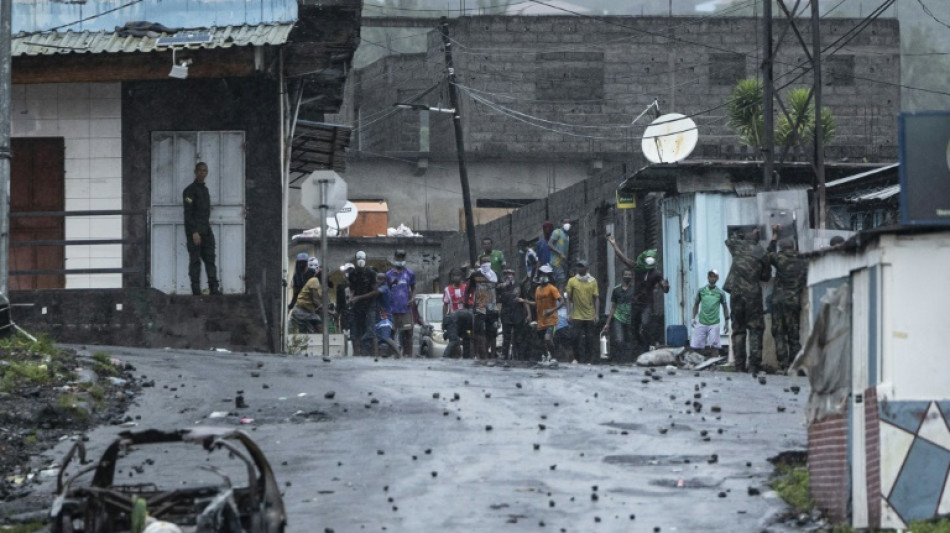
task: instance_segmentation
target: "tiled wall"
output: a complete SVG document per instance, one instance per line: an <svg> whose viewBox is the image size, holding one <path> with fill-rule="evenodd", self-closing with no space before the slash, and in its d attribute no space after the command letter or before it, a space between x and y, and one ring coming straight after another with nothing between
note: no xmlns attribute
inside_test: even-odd
<svg viewBox="0 0 950 533"><path fill-rule="evenodd" d="M65 207L66 211L85 210L116 210L122 208L121 191L121 85L117 83L14 85L12 93L12 136L17 137L62 137L65 141ZM66 269L101 268L117 268L122 266L122 245L74 245L65 248ZM68 217L65 226L65 239L118 239L122 237L121 215L92 217ZM78 274L66 276L66 288L121 288L122 274Z"/></svg>

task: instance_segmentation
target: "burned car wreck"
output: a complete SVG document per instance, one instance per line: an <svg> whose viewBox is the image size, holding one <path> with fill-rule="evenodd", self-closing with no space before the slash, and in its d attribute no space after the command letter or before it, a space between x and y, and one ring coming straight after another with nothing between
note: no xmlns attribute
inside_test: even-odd
<svg viewBox="0 0 950 533"><path fill-rule="evenodd" d="M174 531L201 533L282 533L286 524L286 515L280 491L272 470L262 451L244 432L227 428L206 427L170 431L150 430L120 433L96 463L80 468L70 476L67 470L76 456L86 466L84 445L78 441L66 455L57 478L55 499L51 511L51 533L82 533ZM231 458L223 464L195 464L195 443L210 453L203 461L211 462L211 452L222 451L215 458ZM149 481L122 483L116 478L126 472L129 478L146 477ZM247 477L247 485L232 485L231 478Z"/></svg>

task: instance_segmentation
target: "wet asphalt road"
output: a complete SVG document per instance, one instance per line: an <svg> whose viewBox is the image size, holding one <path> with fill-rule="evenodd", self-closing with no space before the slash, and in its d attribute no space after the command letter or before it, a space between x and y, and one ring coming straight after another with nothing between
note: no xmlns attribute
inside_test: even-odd
<svg viewBox="0 0 950 533"><path fill-rule="evenodd" d="M787 508L767 486L773 467L766 459L784 450L804 450L806 437L802 412L807 396L807 378L769 376L765 386L751 377L727 373L655 370L658 380L644 374L644 368L562 365L558 369L489 367L468 361L345 358L332 360L252 354L115 348L105 350L130 363L157 386L143 389L130 413L140 429L220 425L245 428L266 453L284 492L290 532L429 531L497 532L502 531L720 531L783 531L782 525L769 525ZM107 425L90 433L87 449L95 459L120 429ZM235 396L241 391L248 408L235 409ZM58 460L66 448L66 442L48 456ZM213 411L228 411L228 417L208 419ZM239 418L252 418L254 422L242 425ZM762 493L750 496L750 486Z"/></svg>

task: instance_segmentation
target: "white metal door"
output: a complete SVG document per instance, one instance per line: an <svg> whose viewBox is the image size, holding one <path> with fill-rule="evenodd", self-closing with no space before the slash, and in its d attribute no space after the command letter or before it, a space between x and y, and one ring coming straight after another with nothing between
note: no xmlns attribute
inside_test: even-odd
<svg viewBox="0 0 950 533"><path fill-rule="evenodd" d="M223 293L245 293L245 188L244 131L215 131L211 132L152 132L150 229L151 233L151 284L155 288L169 294L189 294L188 257L184 233L182 192L194 179L194 166L201 160L208 165L208 175L205 182L209 190L212 206L210 220L216 243L216 262L218 276ZM207 287L207 279L202 265L202 287Z"/></svg>

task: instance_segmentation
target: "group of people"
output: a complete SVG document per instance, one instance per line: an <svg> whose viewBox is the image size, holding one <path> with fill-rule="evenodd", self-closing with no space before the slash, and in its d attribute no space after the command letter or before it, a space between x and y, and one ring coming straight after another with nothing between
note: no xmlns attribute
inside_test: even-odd
<svg viewBox="0 0 950 533"><path fill-rule="evenodd" d="M652 343L649 326L653 311L653 293L657 286L668 292L669 284L659 271L656 250L648 250L633 260L624 255L612 237L608 238L619 258L627 267L620 283L610 293L611 309L604 325L600 318L601 297L598 282L589 272L589 264L583 259L569 260L571 220L565 218L557 229L552 222L545 222L535 245L524 239L518 242L520 273L507 265L503 252L495 249L491 238L484 238L477 268L466 274L461 267L450 270L450 282L443 294L443 327L448 343L444 356L552 361L557 360L591 364L620 355L629 358L638 348L647 349ZM601 353L599 337L607 337L611 340L609 353ZM500 350L495 350L499 326L503 335Z"/></svg>
<svg viewBox="0 0 950 533"><path fill-rule="evenodd" d="M341 266L342 281L336 285L335 302L327 312L338 326L337 331L348 330L354 355L380 355L380 345L385 346L384 356L392 355L397 358L412 355L413 325L416 320L412 304L414 296L416 281L414 272L406 265L406 250L395 250L390 270L379 272L367 264L367 257L364 251L357 252L352 263L348 262ZM302 252L297 257L292 284L293 294L289 308L291 321L298 333L323 333L322 314L322 288L319 261Z"/></svg>
<svg viewBox="0 0 950 533"><path fill-rule="evenodd" d="M725 243L732 256L732 266L722 290L729 293L732 305L731 316L723 298L722 303L726 316L731 318L733 332L731 337L736 370L755 374L762 370L762 349L764 329L764 309L761 283L769 281L775 268L775 281L770 302L773 337L775 341L779 371L787 371L792 359L801 349L800 334L801 295L807 279L807 260L796 251L796 242L790 237L779 239L780 225L773 225L770 243L765 250L759 243L759 230L735 231ZM697 296L697 301L705 310L707 321L711 318L710 306L715 306L714 298L710 294L717 278L711 270L709 280L709 290ZM703 312L700 312L699 324L703 325ZM694 316L698 308L694 304ZM718 308L714 312L718 320Z"/></svg>

